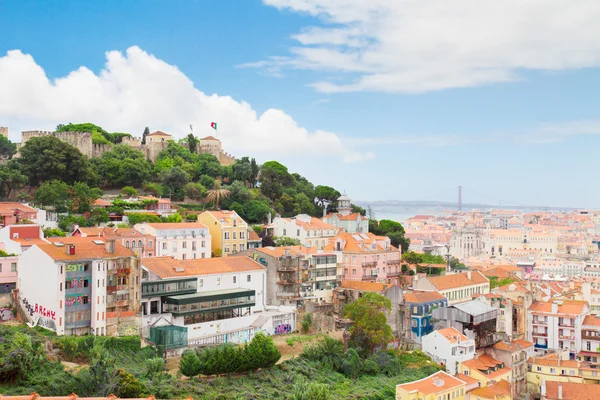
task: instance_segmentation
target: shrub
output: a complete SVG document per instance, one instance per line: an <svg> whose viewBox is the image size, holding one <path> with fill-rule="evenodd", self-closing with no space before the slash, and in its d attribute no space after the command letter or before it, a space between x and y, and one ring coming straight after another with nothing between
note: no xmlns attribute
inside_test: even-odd
<svg viewBox="0 0 600 400"><path fill-rule="evenodd" d="M361 370L361 363L360 358L358 354L354 349L351 348L346 351L341 367L341 372L348 377L355 379L357 378Z"/></svg>
<svg viewBox="0 0 600 400"><path fill-rule="evenodd" d="M134 187L130 186L126 186L122 188L121 192L131 198L132 197L136 197L138 194L138 192Z"/></svg>
<svg viewBox="0 0 600 400"><path fill-rule="evenodd" d="M193 350L186 350L183 354L180 360L179 370L181 373L183 375L191 378L199 374L201 366L198 358L196 354Z"/></svg>
<svg viewBox="0 0 600 400"><path fill-rule="evenodd" d="M166 363L164 359L159 357L154 357L156 358L147 359L145 362L147 370L147 375L150 376L160 374L165 371Z"/></svg>
<svg viewBox="0 0 600 400"><path fill-rule="evenodd" d="M369 375L375 375L379 373L380 371L378 366L376 362L371 359L368 359L363 362L362 368L362 372Z"/></svg>
<svg viewBox="0 0 600 400"><path fill-rule="evenodd" d="M116 396L123 398L139 398L144 390L144 385L133 375L122 369L119 369L117 375Z"/></svg>
<svg viewBox="0 0 600 400"><path fill-rule="evenodd" d="M303 318L301 323L302 331L305 334L309 332L312 326L313 321L312 314L310 313L306 313Z"/></svg>

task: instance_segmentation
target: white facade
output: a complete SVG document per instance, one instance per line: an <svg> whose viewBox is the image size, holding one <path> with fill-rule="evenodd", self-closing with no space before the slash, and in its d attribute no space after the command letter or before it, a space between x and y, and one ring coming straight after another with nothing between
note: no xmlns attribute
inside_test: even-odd
<svg viewBox="0 0 600 400"><path fill-rule="evenodd" d="M473 339L469 339L464 335L460 333L454 328L446 328L434 331L422 338L422 351L431 356L433 360L446 366L448 372L454 376L457 372L457 364L475 358L475 343Z"/></svg>
<svg viewBox="0 0 600 400"><path fill-rule="evenodd" d="M490 293L490 281L478 271L468 271L464 273L451 274L435 277L428 277L416 279L414 284L414 288L420 290L435 290L448 299L448 305L452 305L472 300L474 295L481 295Z"/></svg>
<svg viewBox="0 0 600 400"><path fill-rule="evenodd" d="M269 226L268 229L272 230L272 234L277 237L286 237L299 240L302 245L320 249L327 245L331 239L335 236L337 232L336 228L332 225L325 223L318 219L305 214L301 214L291 218L281 218L277 216Z"/></svg>
<svg viewBox="0 0 600 400"><path fill-rule="evenodd" d="M34 323L54 331L59 335L73 335L91 333L97 335L106 335L106 273L107 263L102 260L97 260L66 262L56 261L37 246L33 246L19 257L19 294L21 305L28 309ZM76 277L89 278L89 286L79 289L66 289L66 279ZM76 295L80 297L75 304L70 305L70 298Z"/></svg>
<svg viewBox="0 0 600 400"><path fill-rule="evenodd" d="M149 235L153 236L155 245L154 252L155 256L160 257L167 256L182 260L188 259L207 258L211 258L211 237L208 229L205 225L198 223L143 223L134 225L134 229L145 235Z"/></svg>
<svg viewBox="0 0 600 400"><path fill-rule="evenodd" d="M556 300L548 302L534 302L528 311L528 340L533 342L536 349L544 351L555 350L567 350L572 353L576 353L582 350L582 343L581 330L584 318L589 312L589 306L583 301Z"/></svg>

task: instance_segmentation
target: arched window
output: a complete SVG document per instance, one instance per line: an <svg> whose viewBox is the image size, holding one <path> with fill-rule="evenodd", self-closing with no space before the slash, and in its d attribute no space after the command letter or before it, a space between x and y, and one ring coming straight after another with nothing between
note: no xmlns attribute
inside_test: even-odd
<svg viewBox="0 0 600 400"><path fill-rule="evenodd" d="M128 248L130 248L130 244L129 241L126 241L126 248L130 249Z"/></svg>
<svg viewBox="0 0 600 400"><path fill-rule="evenodd" d="M138 242L138 247L141 248L143 247L142 241L140 239Z"/></svg>

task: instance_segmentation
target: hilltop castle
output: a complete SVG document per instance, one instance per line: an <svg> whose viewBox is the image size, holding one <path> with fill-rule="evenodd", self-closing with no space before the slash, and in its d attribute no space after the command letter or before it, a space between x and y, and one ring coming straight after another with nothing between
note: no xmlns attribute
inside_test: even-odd
<svg viewBox="0 0 600 400"><path fill-rule="evenodd" d="M28 140L35 137L50 136L56 137L62 141L75 147L88 157L100 157L106 152L112 150L113 144L94 144L92 141L92 134L87 132L62 132L40 131L23 131L21 143L17 145L20 149ZM127 145L144 153L146 159L155 162L160 152L168 147L168 142L173 139L172 135L161 131L157 131L146 135L146 144L142 144L142 138L123 136L121 144ZM196 154L210 154L216 157L223 166L231 165L235 162L235 158L222 150L222 144L220 140L212 136L208 136L204 138L201 138L196 148ZM0 133L5 132L0 128Z"/></svg>

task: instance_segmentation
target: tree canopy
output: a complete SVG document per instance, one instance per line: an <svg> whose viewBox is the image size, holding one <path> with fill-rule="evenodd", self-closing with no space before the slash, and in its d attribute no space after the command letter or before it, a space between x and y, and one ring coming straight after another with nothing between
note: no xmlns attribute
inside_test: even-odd
<svg viewBox="0 0 600 400"><path fill-rule="evenodd" d="M391 327L387 323L386 312L391 310L391 303L389 299L377 293L371 292L366 292L356 301L345 306L344 311L345 317L351 319L354 323L351 328L351 335L350 340L361 354L372 354L375 349L379 347L384 348L393 338Z"/></svg>

